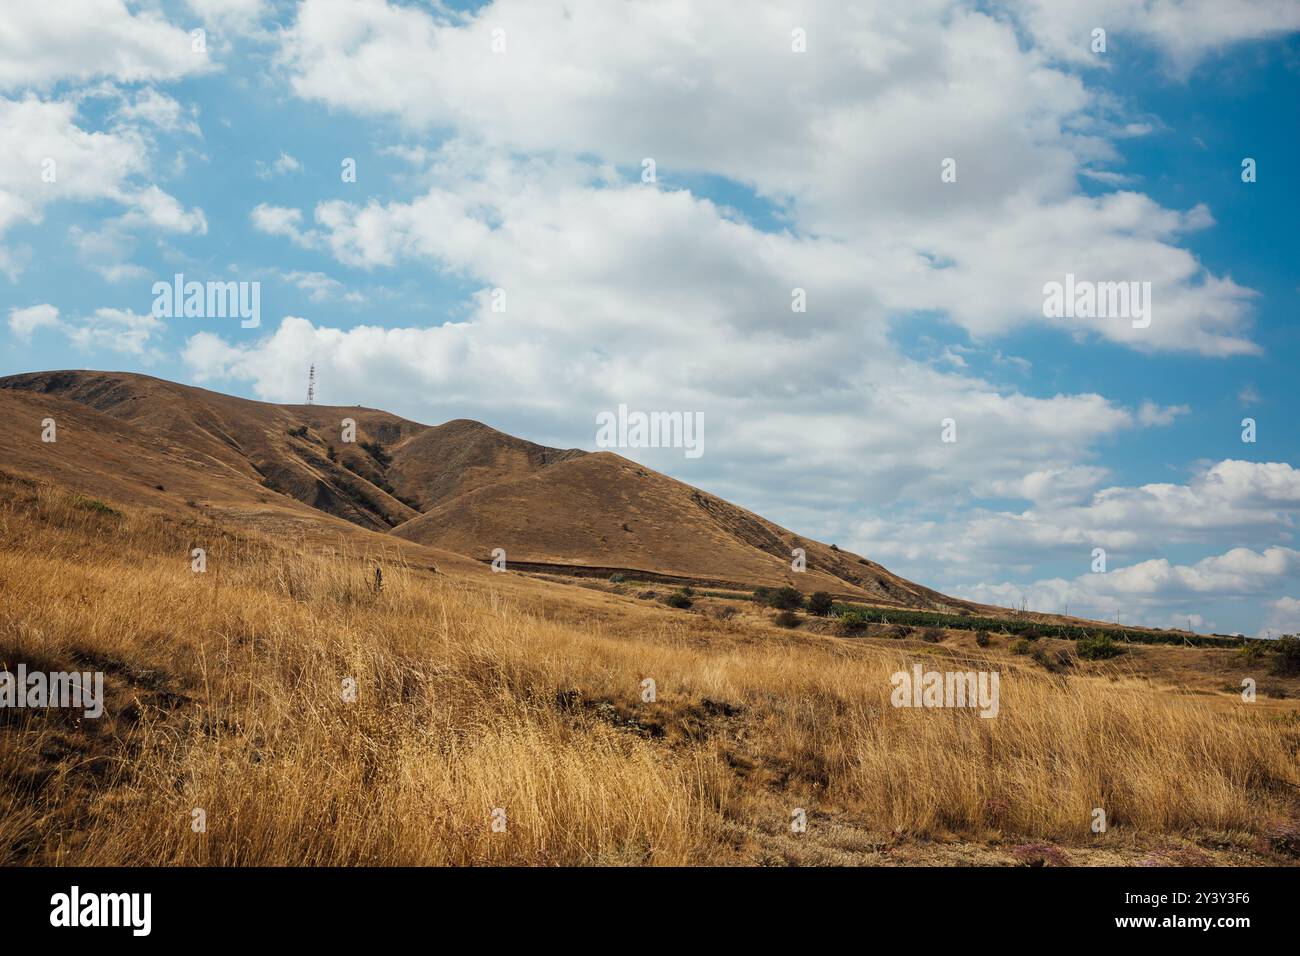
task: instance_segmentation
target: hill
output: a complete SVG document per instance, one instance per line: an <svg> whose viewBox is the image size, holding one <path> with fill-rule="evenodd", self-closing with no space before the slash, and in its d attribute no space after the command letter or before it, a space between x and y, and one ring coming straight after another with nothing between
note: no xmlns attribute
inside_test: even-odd
<svg viewBox="0 0 1300 956"><path fill-rule="evenodd" d="M62 434L103 435L113 447L93 442L63 470L83 483L112 486L116 495L159 501L198 497L264 523L254 512L295 502L372 531L486 561L500 547L511 564L528 569L628 575L739 587L788 585L876 604L954 612L980 608L907 581L868 559L798 535L744 509L618 455L548 448L464 419L432 427L361 406L282 405L253 401L131 373L58 370L0 378L0 393L14 409L0 442L39 473L50 464L50 449L39 447L37 423L47 415L63 416ZM792 552L799 547L806 553L806 572L792 571ZM344 441L345 419L355 423L354 441Z"/></svg>

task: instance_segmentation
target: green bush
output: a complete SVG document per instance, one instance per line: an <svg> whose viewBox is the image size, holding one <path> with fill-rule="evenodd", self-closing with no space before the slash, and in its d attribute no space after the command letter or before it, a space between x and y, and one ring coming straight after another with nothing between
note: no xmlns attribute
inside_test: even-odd
<svg viewBox="0 0 1300 956"><path fill-rule="evenodd" d="M802 593L794 587L785 586L769 592L767 596L767 601L770 607L779 610L796 610L803 607L804 601Z"/></svg>
<svg viewBox="0 0 1300 956"><path fill-rule="evenodd" d="M833 598L829 593L819 591L812 594L808 600L808 609L809 613L818 616L826 616L831 612L833 605Z"/></svg>
<svg viewBox="0 0 1300 956"><path fill-rule="evenodd" d="M774 620L777 625L784 628L794 628L799 624L800 620L799 616L792 611L788 610L782 610L775 616Z"/></svg>
<svg viewBox="0 0 1300 956"><path fill-rule="evenodd" d="M1274 649L1277 656L1274 667L1275 673L1280 676L1292 676L1300 673L1300 635L1293 634L1280 637L1276 640Z"/></svg>
<svg viewBox="0 0 1300 956"><path fill-rule="evenodd" d="M975 641L977 645L982 648L990 646L990 638L988 632L984 631L977 631L975 635Z"/></svg>
<svg viewBox="0 0 1300 956"><path fill-rule="evenodd" d="M1108 635L1099 633L1094 634L1081 638L1076 642L1076 652L1079 657L1086 660L1102 660L1112 658L1123 653L1124 649Z"/></svg>
<svg viewBox="0 0 1300 956"><path fill-rule="evenodd" d="M1024 655L1029 653L1031 649L1031 644L1025 637L1019 637L1010 644L1010 649L1013 654Z"/></svg>
<svg viewBox="0 0 1300 956"><path fill-rule="evenodd" d="M847 632L862 630L870 623L867 614L860 610L854 609L850 609L839 616L838 620L842 628Z"/></svg>
<svg viewBox="0 0 1300 956"><path fill-rule="evenodd" d="M122 517L121 512L113 508L100 500L81 497L76 497L73 502L74 506L80 509L95 512L110 517Z"/></svg>
<svg viewBox="0 0 1300 956"><path fill-rule="evenodd" d="M689 596L679 591L668 594L663 600L663 603L670 607L682 609L690 608L693 603Z"/></svg>

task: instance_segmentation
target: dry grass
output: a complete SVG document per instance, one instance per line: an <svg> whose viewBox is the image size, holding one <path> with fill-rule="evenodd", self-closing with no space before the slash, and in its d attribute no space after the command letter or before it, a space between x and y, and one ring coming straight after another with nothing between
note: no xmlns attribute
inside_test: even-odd
<svg viewBox="0 0 1300 956"><path fill-rule="evenodd" d="M1231 710L1094 667L1092 676L1055 676L1006 657L979 658L1002 672L1001 716L987 721L968 711L891 708L889 675L914 659L898 649L647 607L590 591L500 578L461 579L410 569L392 551L313 553L296 543L236 533L202 521L136 513L112 514L48 488L10 481L0 491L0 667L104 670L109 699L104 719L88 722L66 712L0 712L0 861L93 864L656 864L741 863L767 859L788 836L790 810L810 810L809 842L829 816L888 839L1049 839L1072 845L1135 845L1212 831L1245 843L1297 817L1297 724L1241 706ZM1111 828L1103 837L1090 832L1093 807L1105 807ZM190 572L191 547L207 548L208 572ZM658 700L641 702L641 680L656 681ZM494 807L506 810L506 832L490 827ZM190 828L195 807L206 811L206 833ZM347 680L356 681L356 701L343 700ZM375 566L383 567L383 590L372 587Z"/></svg>

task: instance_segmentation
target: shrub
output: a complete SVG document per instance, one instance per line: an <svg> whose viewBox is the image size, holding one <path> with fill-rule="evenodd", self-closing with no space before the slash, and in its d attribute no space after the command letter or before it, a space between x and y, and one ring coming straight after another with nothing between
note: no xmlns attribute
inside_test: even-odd
<svg viewBox="0 0 1300 956"><path fill-rule="evenodd" d="M693 602L689 596L679 591L668 594L663 600L663 603L670 607L682 609L690 608Z"/></svg>
<svg viewBox="0 0 1300 956"><path fill-rule="evenodd" d="M777 625L784 628L794 628L799 624L800 620L799 616L790 610L782 610L775 616L774 620Z"/></svg>
<svg viewBox="0 0 1300 956"><path fill-rule="evenodd" d="M1257 663L1261 657L1265 654L1267 649L1265 641L1259 640L1245 642L1237 653L1243 663L1247 665L1253 665Z"/></svg>
<svg viewBox="0 0 1300 956"><path fill-rule="evenodd" d="M1300 634L1283 635L1277 639L1274 649L1277 657L1274 667L1275 673L1280 676L1289 676L1300 674Z"/></svg>
<svg viewBox="0 0 1300 956"><path fill-rule="evenodd" d="M977 645L982 648L990 646L990 638L988 632L984 631L977 631L975 635L975 641Z"/></svg>
<svg viewBox="0 0 1300 956"><path fill-rule="evenodd" d="M912 633L913 629L905 625L897 625L890 629L889 636L895 639L907 639Z"/></svg>
<svg viewBox="0 0 1300 956"><path fill-rule="evenodd" d="M802 607L804 603L803 594L798 590L788 585L769 592L767 599L769 606L778 610L796 610Z"/></svg>
<svg viewBox="0 0 1300 956"><path fill-rule="evenodd" d="M761 586L753 590L753 600L758 603L766 605L772 592L771 588Z"/></svg>
<svg viewBox="0 0 1300 956"><path fill-rule="evenodd" d="M923 640L930 643L939 643L944 639L945 635L941 630L934 628L926 628L922 635Z"/></svg>
<svg viewBox="0 0 1300 956"><path fill-rule="evenodd" d="M829 547L831 551L839 551L839 550L836 544L832 543Z"/></svg>
<svg viewBox="0 0 1300 956"><path fill-rule="evenodd" d="M833 597L828 593L819 591L812 594L808 601L808 609L809 613L818 616L826 616L831 612L833 605Z"/></svg>
<svg viewBox="0 0 1300 956"><path fill-rule="evenodd" d="M122 513L103 502L96 499L91 499L80 497L76 497L73 502L74 506L80 509L95 512L110 517L120 517Z"/></svg>
<svg viewBox="0 0 1300 956"><path fill-rule="evenodd" d="M304 438L306 437L308 429L305 425L301 425L288 430L288 434L293 437Z"/></svg>
<svg viewBox="0 0 1300 956"><path fill-rule="evenodd" d="M869 622L868 618L865 612L857 609L850 609L839 616L838 620L843 630L847 632L852 632L861 630L867 626Z"/></svg>
<svg viewBox="0 0 1300 956"><path fill-rule="evenodd" d="M610 583L618 584L622 583L626 580L625 575L616 572L610 575L609 580Z"/></svg>
<svg viewBox="0 0 1300 956"><path fill-rule="evenodd" d="M1031 646L1030 641L1023 637L1019 637L1010 644L1010 649L1013 654L1024 655L1030 652Z"/></svg>
<svg viewBox="0 0 1300 956"><path fill-rule="evenodd" d="M1076 651L1078 656L1086 660L1102 660L1111 658L1123 653L1123 648L1108 635L1103 633L1095 633L1079 639L1076 643Z"/></svg>
<svg viewBox="0 0 1300 956"><path fill-rule="evenodd" d="M1059 673L1067 669L1072 663L1071 655L1065 650L1053 652L1042 647L1037 647L1033 650L1032 659L1051 673Z"/></svg>

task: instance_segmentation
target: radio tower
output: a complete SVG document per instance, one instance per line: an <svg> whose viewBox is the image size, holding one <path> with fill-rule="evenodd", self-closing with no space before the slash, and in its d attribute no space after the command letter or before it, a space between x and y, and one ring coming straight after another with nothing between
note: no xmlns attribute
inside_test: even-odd
<svg viewBox="0 0 1300 956"><path fill-rule="evenodd" d="M307 405L313 405L315 394L315 373L314 364L311 364L309 372L309 378L307 394Z"/></svg>

